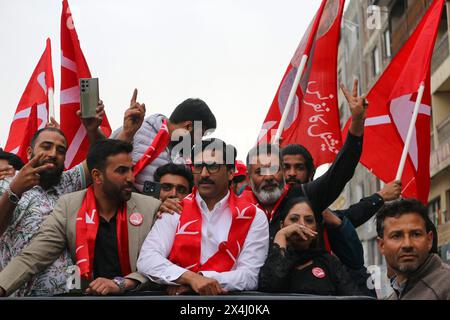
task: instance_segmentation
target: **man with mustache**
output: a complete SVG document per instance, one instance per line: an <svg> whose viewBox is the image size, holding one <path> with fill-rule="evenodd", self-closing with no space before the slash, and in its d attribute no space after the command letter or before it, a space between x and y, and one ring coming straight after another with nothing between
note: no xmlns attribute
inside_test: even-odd
<svg viewBox="0 0 450 320"><path fill-rule="evenodd" d="M190 291L203 295L217 295L233 291L256 290L258 280L258 273L266 258L268 247L268 222L263 212L250 202L235 195L229 187L234 176L236 152L235 148L218 139L208 139L193 148L191 157L193 164L194 181L196 186L192 194L183 199L181 214L164 214L155 224L144 243L138 261L138 270L157 283L167 285L169 294L179 294Z"/></svg>
<svg viewBox="0 0 450 320"><path fill-rule="evenodd" d="M0 272L16 256L26 247L31 239L36 233L44 220L53 209L60 196L64 194L84 189L89 181L89 174L85 163L80 164L64 172L64 165L67 149L67 142L63 132L58 127L53 118L46 127L37 131L32 138L27 153L29 161L13 178L8 178L0 181ZM28 295L50 295L64 292L66 283L66 269L73 264L68 255L64 252L49 269L35 277L14 294L19 296ZM99 100L96 118L82 119L91 143L100 137L99 127L103 119L104 113L103 103Z"/></svg>
<svg viewBox="0 0 450 320"><path fill-rule="evenodd" d="M394 275L391 279L391 283L394 293L387 299L396 300L450 300L450 266L442 261L438 254L431 252L433 244L433 233L428 215L427 208L415 199L401 199L385 205L376 215L376 220L379 250L385 256L388 267Z"/></svg>
<svg viewBox="0 0 450 320"><path fill-rule="evenodd" d="M160 201L150 197L132 193L134 179L131 153L133 145L119 140L100 140L91 146L86 160L94 183L88 189L62 196L58 201L54 209L30 243L0 274L0 295L9 295L35 275L48 267L67 249L79 269L78 273L81 277L81 288L88 294L99 295L118 294L143 288L148 281L146 277L136 272L136 262L140 248L151 227L153 217L160 205Z"/></svg>

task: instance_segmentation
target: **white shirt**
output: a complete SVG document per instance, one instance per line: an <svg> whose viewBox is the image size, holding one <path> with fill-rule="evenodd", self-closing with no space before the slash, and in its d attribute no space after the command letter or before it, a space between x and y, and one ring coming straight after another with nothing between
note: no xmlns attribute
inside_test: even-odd
<svg viewBox="0 0 450 320"><path fill-rule="evenodd" d="M257 207L257 212L248 232L243 248L232 270L227 272L202 271L203 276L218 280L223 289L230 291L256 290L258 286L258 274L266 259L269 245L269 229L266 215ZM137 264L138 271L146 275L153 281L161 284L174 285L174 281L188 270L174 264L167 259L171 251L180 217L178 214L163 214L161 219L157 220L143 244ZM197 193L196 200L202 214L201 264L205 262L218 251L218 247L220 243L227 240L232 220L232 212L228 204L229 193L210 211L201 196Z"/></svg>

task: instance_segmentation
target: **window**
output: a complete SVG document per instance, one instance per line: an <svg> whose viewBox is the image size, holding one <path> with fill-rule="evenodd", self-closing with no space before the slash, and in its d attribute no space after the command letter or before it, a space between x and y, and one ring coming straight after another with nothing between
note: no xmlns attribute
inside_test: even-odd
<svg viewBox="0 0 450 320"><path fill-rule="evenodd" d="M372 59L374 76L378 75L380 73L381 69L380 60L380 56L378 47L374 47L376 48L372 51Z"/></svg>
<svg viewBox="0 0 450 320"><path fill-rule="evenodd" d="M440 224L441 220L442 220L440 216L441 211L440 208L440 196L430 201L428 205L428 215L430 219L436 226Z"/></svg>
<svg viewBox="0 0 450 320"><path fill-rule="evenodd" d="M384 33L384 38L385 56L386 58L390 58L392 54L391 51L391 44L390 31L388 28Z"/></svg>

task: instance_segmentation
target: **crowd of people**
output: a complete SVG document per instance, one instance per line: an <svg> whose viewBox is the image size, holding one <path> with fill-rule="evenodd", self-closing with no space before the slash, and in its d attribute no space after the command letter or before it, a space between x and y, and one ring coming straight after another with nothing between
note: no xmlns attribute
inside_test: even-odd
<svg viewBox="0 0 450 320"><path fill-rule="evenodd" d="M450 299L450 268L437 255L437 232L422 203L414 199L401 199L401 181L392 181L377 192L344 210L329 209L353 175L362 151L366 104L358 94L356 81L351 92L343 88L352 118L346 141L326 173L314 180L314 160L305 146L292 144L283 147L269 142L257 144L248 152L245 163L236 160L236 148L217 138L209 138L205 135L217 127L216 118L202 99L187 99L177 106L170 116L156 114L145 117L145 105L138 102L136 89L124 117L123 125L106 138L99 129L104 115L104 105L99 101L96 118L82 119L89 136L91 145L85 162L64 171L67 141L55 121L37 131L31 139L26 165L13 154L0 151L0 296L49 296L68 293L71 289L68 271L75 267L82 293L94 295L116 295L139 291L164 291L170 295L196 294L203 295L223 295L231 292L250 291L340 296L376 296L364 260L364 251L356 229L375 215L379 249L386 259L393 292L389 299Z"/></svg>

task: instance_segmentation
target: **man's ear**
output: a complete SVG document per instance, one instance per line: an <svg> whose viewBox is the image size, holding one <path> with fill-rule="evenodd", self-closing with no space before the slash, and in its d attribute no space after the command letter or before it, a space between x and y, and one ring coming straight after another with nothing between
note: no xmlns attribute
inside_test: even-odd
<svg viewBox="0 0 450 320"><path fill-rule="evenodd" d="M379 237L377 237L377 241L378 247L382 255L384 256L384 242L383 238Z"/></svg>
<svg viewBox="0 0 450 320"><path fill-rule="evenodd" d="M31 161L32 152L33 154L33 149L29 146L26 151L27 155L28 162L30 159Z"/></svg>
<svg viewBox="0 0 450 320"><path fill-rule="evenodd" d="M182 128L183 128L188 131L191 132L193 131L193 121L189 121L191 120L187 121L184 121L182 124Z"/></svg>
<svg viewBox="0 0 450 320"><path fill-rule="evenodd" d="M97 184L97 185L102 183L103 181L103 175L101 171L97 169L93 169L91 172L91 175L93 184Z"/></svg>
<svg viewBox="0 0 450 320"><path fill-rule="evenodd" d="M428 251L432 251L431 250L433 246L433 240L434 236L432 231L429 231L427 235L425 236L427 236L427 240L428 244L427 243L428 249Z"/></svg>

